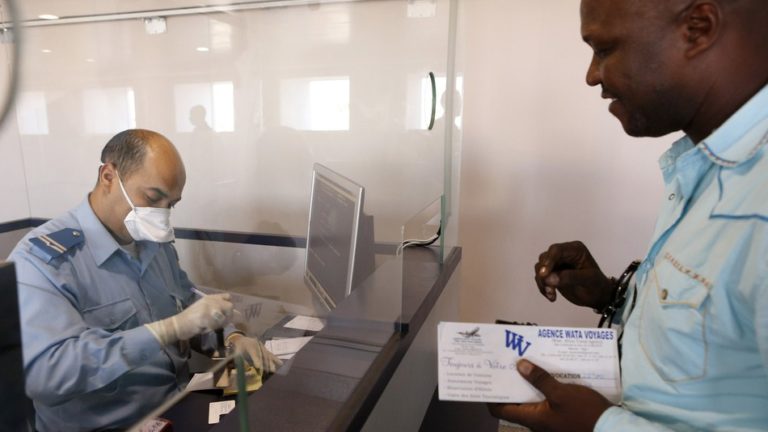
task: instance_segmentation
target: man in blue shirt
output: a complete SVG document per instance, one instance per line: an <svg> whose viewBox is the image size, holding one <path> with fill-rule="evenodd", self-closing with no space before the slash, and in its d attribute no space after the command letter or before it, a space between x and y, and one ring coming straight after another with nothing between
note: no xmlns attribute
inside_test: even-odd
<svg viewBox="0 0 768 432"><path fill-rule="evenodd" d="M188 377L189 338L224 327L229 321L233 310L228 294L210 295L198 299L192 291L193 285L179 266L177 254L171 242L174 238L170 220L170 209L180 201L186 178L184 166L175 147L162 135L148 130L127 130L114 136L103 149L96 187L79 206L33 230L16 247L8 258L15 261L17 270L27 394L33 399L36 411L36 428L40 431L85 431L128 427L185 386ZM228 341L248 354L257 367L273 371L278 361L257 341L232 331Z"/></svg>
<svg viewBox="0 0 768 432"><path fill-rule="evenodd" d="M582 36L595 52L586 76L589 86L601 85L603 97L612 100L609 109L630 136L660 136L682 129L686 134L659 159L666 190L650 249L635 274L618 320L624 324L622 352L622 403L616 406L586 387L560 383L540 367L521 359L517 370L547 397L542 403L517 405L490 404L493 415L543 431L768 430L768 154L768 8L763 0L581 0ZM614 304L617 282L605 276L582 242L554 244L537 260L535 278L541 293L554 302L558 293L577 305L603 310Z"/></svg>

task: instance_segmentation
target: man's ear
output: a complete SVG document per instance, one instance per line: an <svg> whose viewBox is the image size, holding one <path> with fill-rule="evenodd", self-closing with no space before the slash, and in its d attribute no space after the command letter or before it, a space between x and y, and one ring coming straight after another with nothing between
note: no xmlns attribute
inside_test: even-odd
<svg viewBox="0 0 768 432"><path fill-rule="evenodd" d="M105 163L100 166L99 171L99 184L104 186L108 189L110 189L117 179L116 174L115 167L113 163Z"/></svg>
<svg viewBox="0 0 768 432"><path fill-rule="evenodd" d="M723 12L719 3L712 0L695 0L682 14L682 24L684 27L684 35L687 48L685 53L687 58L693 58L712 47L715 43L720 35L722 27Z"/></svg>

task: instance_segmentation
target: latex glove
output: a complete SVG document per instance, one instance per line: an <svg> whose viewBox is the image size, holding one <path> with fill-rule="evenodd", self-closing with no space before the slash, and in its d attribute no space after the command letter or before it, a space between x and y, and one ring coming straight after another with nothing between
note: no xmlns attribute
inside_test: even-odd
<svg viewBox="0 0 768 432"><path fill-rule="evenodd" d="M168 345L180 340L187 340L197 335L219 329L228 324L233 314L233 305L230 301L230 294L216 294L202 297L184 310L176 315L166 319L147 324L145 324L162 345Z"/></svg>
<svg viewBox="0 0 768 432"><path fill-rule="evenodd" d="M565 384L558 381L545 370L526 360L520 360L517 365L519 373L546 397L544 401L536 403L518 404L488 404L489 410L493 416L527 427L538 432L559 431L593 431L596 424L602 413L613 405L607 399L597 392L584 386L572 384Z"/></svg>
<svg viewBox="0 0 768 432"><path fill-rule="evenodd" d="M227 339L227 346L231 345L234 349L236 353L243 355L250 364L256 369L268 373L273 373L282 365L282 361L273 354L256 338L247 337L240 333L233 333Z"/></svg>
<svg viewBox="0 0 768 432"><path fill-rule="evenodd" d="M577 305L590 307L597 310L601 310L612 301L616 286L614 281L605 276L599 267L587 248L582 242L574 241L574 242L555 244L551 245L548 250L540 255L538 261L535 265L535 280L542 295L552 302L556 300L558 290L567 300Z"/></svg>

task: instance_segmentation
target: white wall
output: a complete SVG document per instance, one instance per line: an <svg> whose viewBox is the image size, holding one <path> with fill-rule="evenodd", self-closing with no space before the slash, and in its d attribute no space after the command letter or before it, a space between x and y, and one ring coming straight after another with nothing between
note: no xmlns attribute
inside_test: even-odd
<svg viewBox="0 0 768 432"><path fill-rule="evenodd" d="M579 2L572 0L525 1L521 0L466 0L462 2L460 36L465 58L464 135L461 178L460 243L464 246L461 315L464 320L489 322L497 318L554 325L596 325L596 315L559 301L553 306L538 294L533 278L536 259L551 243L580 239L586 243L608 276L619 274L632 258L643 257L654 225L662 184L656 161L674 137L651 140L625 137L618 121L607 112L607 102L600 98L600 88L588 88L584 80L591 53L579 36Z"/></svg>
<svg viewBox="0 0 768 432"><path fill-rule="evenodd" d="M24 220L30 217L28 194L23 168L23 158L16 126L16 119L15 114L12 110L7 120L0 128L0 181L0 199L2 203L0 207L0 224L15 221ZM0 232L0 261L5 259L28 229L23 229L7 232Z"/></svg>
<svg viewBox="0 0 768 432"><path fill-rule="evenodd" d="M30 214L26 182L24 175L22 153L15 124L15 116L12 111L10 116L0 131L0 172L2 176L0 183L0 197L2 197L2 205L0 205L0 223L29 218Z"/></svg>

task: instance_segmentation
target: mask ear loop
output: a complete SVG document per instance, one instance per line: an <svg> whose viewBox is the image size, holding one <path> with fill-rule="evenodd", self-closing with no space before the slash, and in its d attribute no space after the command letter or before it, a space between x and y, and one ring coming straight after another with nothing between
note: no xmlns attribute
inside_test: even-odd
<svg viewBox="0 0 768 432"><path fill-rule="evenodd" d="M121 180L121 176L119 175L119 171L115 168L115 172L118 179L119 185L124 196L132 209L133 210L135 211L135 205L133 204L126 191ZM106 165L106 163L102 162L101 161L99 167L102 167Z"/></svg>
<svg viewBox="0 0 768 432"><path fill-rule="evenodd" d="M131 207L135 212L135 207L131 200L130 199L123 185L118 171L116 169L116 174L118 179L119 185L124 196Z"/></svg>

